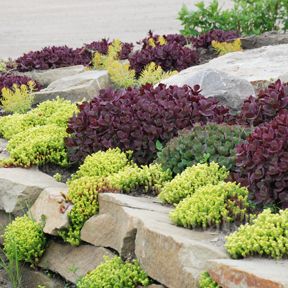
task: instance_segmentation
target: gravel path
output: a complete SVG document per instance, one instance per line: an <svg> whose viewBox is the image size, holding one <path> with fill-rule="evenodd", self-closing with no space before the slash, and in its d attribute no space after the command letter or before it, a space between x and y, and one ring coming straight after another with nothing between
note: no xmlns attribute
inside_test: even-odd
<svg viewBox="0 0 288 288"><path fill-rule="evenodd" d="M65 44L76 47L89 42L105 37L114 38L118 38L125 41L136 41L144 37L150 29L158 33L168 33L180 31L180 23L176 18L179 10L184 3L190 7L199 0L0 0L0 58L15 57L20 55L24 52L41 48L48 45L61 45ZM222 0L230 4L231 0Z"/></svg>

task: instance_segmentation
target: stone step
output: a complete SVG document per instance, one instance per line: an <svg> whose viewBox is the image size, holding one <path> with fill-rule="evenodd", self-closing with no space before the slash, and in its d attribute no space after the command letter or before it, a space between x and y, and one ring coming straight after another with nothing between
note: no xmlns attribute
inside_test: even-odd
<svg viewBox="0 0 288 288"><path fill-rule="evenodd" d="M132 197L127 195L119 194L106 193L99 195L100 210L99 215L94 216L87 221L82 230L81 239L96 246L102 246L112 248L119 252L121 256L128 257L135 254L135 255L148 275L162 284L170 288L190 288L197 287L198 278L201 272L206 270L206 265L208 260L228 257L223 247L223 235L214 232L204 231L194 231L177 227L171 224L169 217L170 208L155 202L153 198Z"/></svg>
<svg viewBox="0 0 288 288"><path fill-rule="evenodd" d="M208 267L209 265L208 271L212 278L223 288L288 288L288 260L277 261L270 259L251 258L251 259L240 260L222 259L209 261Z"/></svg>

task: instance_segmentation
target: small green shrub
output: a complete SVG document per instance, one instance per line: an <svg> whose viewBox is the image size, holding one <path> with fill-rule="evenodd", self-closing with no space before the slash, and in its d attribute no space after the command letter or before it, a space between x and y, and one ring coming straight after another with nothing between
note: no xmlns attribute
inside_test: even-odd
<svg viewBox="0 0 288 288"><path fill-rule="evenodd" d="M33 127L54 124L58 126L66 128L69 119L73 114L77 112L77 106L69 101L59 98L53 100L49 100L41 103L34 109L25 114L17 114L5 116L0 118L0 133L4 138L9 140L11 138L16 134Z"/></svg>
<svg viewBox="0 0 288 288"><path fill-rule="evenodd" d="M126 153L122 152L118 147L114 149L109 149L105 151L99 151L95 153L86 157L83 164L79 168L77 172L72 176L72 180L86 176L93 177L100 177L107 176L112 173L116 173L125 166L129 164L129 159L131 156L130 152Z"/></svg>
<svg viewBox="0 0 288 288"><path fill-rule="evenodd" d="M10 89L6 87L5 87L0 91L2 95L2 97L1 101L3 109L7 112L16 113L24 113L31 109L32 104L34 98L33 93L36 89L36 83L32 81L28 81L27 85L22 84L22 85L13 84L13 87Z"/></svg>
<svg viewBox="0 0 288 288"><path fill-rule="evenodd" d="M80 280L77 284L77 288L97 288L104 287L133 288L142 286L147 287L150 283L149 279L147 275L142 269L139 264L137 260L130 262L123 262L120 257L115 257L111 259L105 256L105 262L101 264L94 270L89 273Z"/></svg>
<svg viewBox="0 0 288 288"><path fill-rule="evenodd" d="M277 30L288 30L288 4L287 0L255 0L251 1L243 0L233 0L233 8L229 9L223 10L218 0L212 0L207 7L203 1L194 5L197 7L190 12L186 6L183 6L179 13L179 19L181 22L183 27L182 34L187 36L192 35L196 36L201 33L207 32L214 29L219 29L227 31L232 30L238 31L245 35L260 34L268 31Z"/></svg>
<svg viewBox="0 0 288 288"><path fill-rule="evenodd" d="M238 230L227 237L225 246L229 254L234 258L239 258L257 255L266 256L278 259L288 256L288 210L282 210L276 214L272 214L271 209L266 209L250 224L242 225Z"/></svg>
<svg viewBox="0 0 288 288"><path fill-rule="evenodd" d="M164 169L169 169L176 174L182 172L185 168L201 162L211 162L213 161L217 163L221 166L225 166L229 170L234 170L236 162L236 153L235 149L236 145L244 141L249 134L250 129L239 126L231 126L220 124L215 124L211 123L204 126L196 125L190 130L183 131L179 136L170 140L161 152L158 153L158 158L157 162L161 163Z"/></svg>
<svg viewBox="0 0 288 288"><path fill-rule="evenodd" d="M101 186L101 180L97 177L93 177L85 176L74 180L68 183L69 189L67 200L73 204L72 209L68 212L68 216L70 224L68 229L65 229L59 232L59 236L61 236L64 240L72 245L76 245L76 246L80 244L80 233L83 226L86 221L91 217L97 213L99 208L98 201L98 191Z"/></svg>
<svg viewBox="0 0 288 288"><path fill-rule="evenodd" d="M66 150L64 143L64 139L67 135L65 128L54 125L47 125L41 126L34 127L17 134L8 142L7 149L10 155L9 159L3 161L4 165L13 165L27 167L34 165L42 165L46 163L50 163L59 165L64 167L68 165L68 158Z"/></svg>
<svg viewBox="0 0 288 288"><path fill-rule="evenodd" d="M172 204L174 203L178 203L185 198L189 196L193 195L196 190L201 187L210 184L216 184L221 181L225 180L228 176L229 172L227 171L225 167L220 167L216 162L212 162L209 164L198 164L191 167L186 168L182 173L177 175L173 180L164 185L164 186L161 190L159 197L163 202Z"/></svg>
<svg viewBox="0 0 288 288"><path fill-rule="evenodd" d="M208 272L203 272L200 276L199 283L199 287L202 288L221 288L211 277Z"/></svg>
<svg viewBox="0 0 288 288"><path fill-rule="evenodd" d="M37 263L44 252L46 240L43 231L42 226L34 221L26 215L22 217L18 217L5 228L4 237L3 235L4 243L4 251L8 258L12 258L15 253L15 248L17 251L17 256L19 261L24 261L32 264Z"/></svg>
<svg viewBox="0 0 288 288"><path fill-rule="evenodd" d="M217 185L209 184L196 190L193 195L184 199L177 205L175 210L171 212L170 217L173 222L178 225L187 228L194 228L199 227L203 228L212 227L220 227L225 223L229 223L237 221L243 222L249 205L248 202L248 190L238 184L230 182L219 182Z"/></svg>
<svg viewBox="0 0 288 288"><path fill-rule="evenodd" d="M157 194L158 192L165 182L171 180L171 174L169 170L164 171L160 164L154 164L146 165L139 167L136 164L125 167L117 173L112 174L108 176L105 180L106 190L115 191L120 191L127 194L134 192L148 193L152 193Z"/></svg>

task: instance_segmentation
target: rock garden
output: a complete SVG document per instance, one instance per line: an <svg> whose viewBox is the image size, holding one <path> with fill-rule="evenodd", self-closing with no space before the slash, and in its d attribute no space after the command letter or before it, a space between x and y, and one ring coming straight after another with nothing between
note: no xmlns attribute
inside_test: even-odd
<svg viewBox="0 0 288 288"><path fill-rule="evenodd" d="M183 27L179 34L157 35L150 30L146 37L136 43L125 43L118 39L104 39L85 44L78 48L52 46L25 53L19 58L0 61L0 243L0 286L6 288L71 288L135 288L140 287L161 288L288 288L288 91L288 0L235 0L233 9L223 10L217 0L213 0L209 5L198 3L191 12L185 5L178 14Z"/></svg>

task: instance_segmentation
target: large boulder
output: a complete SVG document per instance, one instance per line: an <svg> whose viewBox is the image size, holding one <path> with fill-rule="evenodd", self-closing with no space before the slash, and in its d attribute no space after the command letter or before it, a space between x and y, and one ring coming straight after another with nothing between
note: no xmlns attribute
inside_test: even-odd
<svg viewBox="0 0 288 288"><path fill-rule="evenodd" d="M72 246L68 244L57 243L57 242L51 240L49 243L45 253L38 264L41 268L50 270L59 274L64 278L72 283L76 283L78 279L94 269L98 266L103 262L103 256L107 256L112 258L115 255L107 249L100 247L95 247L91 245L82 245L78 247Z"/></svg>
<svg viewBox="0 0 288 288"><path fill-rule="evenodd" d="M165 84L172 85L177 85L179 86L188 85L192 87L197 84L200 85L202 91L201 93L206 97L214 97L218 99L221 104L224 104L234 110L239 110L245 99L251 95L255 96L255 92L253 87L250 82L242 78L236 77L220 71L218 70L209 68L209 69L200 70L193 73L189 73L181 75L181 73L175 76L163 81Z"/></svg>
<svg viewBox="0 0 288 288"><path fill-rule="evenodd" d="M81 73L85 71L85 67L82 65L75 65L77 66L72 66L53 69L43 70L35 70L27 72L21 72L15 73L19 75L24 75L29 77L41 84L43 86L47 86L51 83L59 79L66 77L75 75Z"/></svg>
<svg viewBox="0 0 288 288"><path fill-rule="evenodd" d="M287 274L288 264L288 260L277 261L270 259L251 258L246 260L235 260L227 259L213 260L209 261L208 270L211 276L221 287L226 288L288 288L288 279Z"/></svg>
<svg viewBox="0 0 288 288"><path fill-rule="evenodd" d="M185 80L190 78L200 71L216 68L219 71L227 73L231 76L247 80L257 89L259 87L259 83L268 83L278 79L282 75L288 72L288 66L284 64L288 62L288 44L281 44L283 45L267 46L256 49L246 50L238 52L229 53L225 55L216 58L205 64L191 67L187 69L183 70L179 73L161 82L163 83L174 84L180 83L185 84ZM212 83L212 85L216 85L216 83Z"/></svg>
<svg viewBox="0 0 288 288"><path fill-rule="evenodd" d="M58 231L69 226L69 220L67 215L70 210L72 206L67 206L65 203L65 197L68 191L68 188L64 186L62 187L50 187L43 190L35 202L30 209L29 213L34 221L41 222L44 216L44 221L45 225L43 229L45 233L52 235L57 235Z"/></svg>
<svg viewBox="0 0 288 288"><path fill-rule="evenodd" d="M67 186L63 183L59 183L52 177L47 175L35 168L26 169L22 168L0 168L0 210L3 210L7 213L12 213L16 215L22 214L32 205L39 195L45 188L52 187L64 188Z"/></svg>
<svg viewBox="0 0 288 288"><path fill-rule="evenodd" d="M188 288L197 287L198 278L201 272L206 270L206 264L209 259L227 258L220 235L217 233L194 231L177 227L171 224L168 216L171 209L156 203L154 199L133 197L126 195L105 193L99 195L100 214L92 217L85 224L81 232L81 239L96 246L103 246L112 248L118 251L121 256L127 257L135 255L139 260L141 265L148 275L162 284L170 288Z"/></svg>
<svg viewBox="0 0 288 288"><path fill-rule="evenodd" d="M69 100L73 102L77 102L85 100L89 100L98 95L99 91L110 86L110 82L108 72L104 70L100 70L96 71L88 71L80 73L75 75L62 78L53 82L46 88L38 92L34 93L34 103L38 103L56 98L58 96Z"/></svg>

